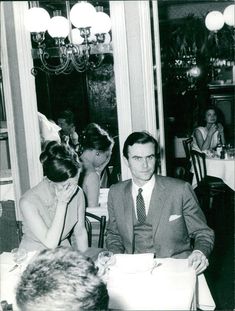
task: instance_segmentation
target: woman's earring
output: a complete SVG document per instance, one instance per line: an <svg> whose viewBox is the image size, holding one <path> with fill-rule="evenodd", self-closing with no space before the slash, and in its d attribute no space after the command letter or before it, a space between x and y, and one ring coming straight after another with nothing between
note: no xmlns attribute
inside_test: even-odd
<svg viewBox="0 0 235 311"><path fill-rule="evenodd" d="M99 152L96 152L96 155L99 156Z"/></svg>

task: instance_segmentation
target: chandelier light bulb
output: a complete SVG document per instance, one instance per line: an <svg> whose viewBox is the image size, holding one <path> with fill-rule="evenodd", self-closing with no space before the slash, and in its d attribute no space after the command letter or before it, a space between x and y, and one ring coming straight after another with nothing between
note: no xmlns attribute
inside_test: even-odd
<svg viewBox="0 0 235 311"><path fill-rule="evenodd" d="M44 32L47 30L48 24L50 20L50 16L48 12L45 9L37 7L32 7L26 12L25 19L25 28L31 32Z"/></svg>
<svg viewBox="0 0 235 311"><path fill-rule="evenodd" d="M223 11L224 20L227 25L235 27L235 5L233 4L225 8L224 13Z"/></svg>
<svg viewBox="0 0 235 311"><path fill-rule="evenodd" d="M224 19L223 14L219 11L210 11L212 12L208 13L205 19L205 24L208 30L213 31L217 31L221 29L223 27L224 23Z"/></svg>
<svg viewBox="0 0 235 311"><path fill-rule="evenodd" d="M81 1L83 2L76 3L71 9L70 14L70 19L72 24L77 28L82 28L91 27L92 23L93 20L96 13L95 7L89 3L85 2Z"/></svg>
<svg viewBox="0 0 235 311"><path fill-rule="evenodd" d="M61 16L55 16L51 18L48 25L48 29L47 29L50 36L54 38L65 38L68 36L69 32L69 22L65 17Z"/></svg>
<svg viewBox="0 0 235 311"><path fill-rule="evenodd" d="M72 43L75 44L79 45L83 43L84 39L85 38L82 38L80 34L80 30L76 28L72 29L71 33L72 39Z"/></svg>
<svg viewBox="0 0 235 311"><path fill-rule="evenodd" d="M95 34L102 33L108 33L111 29L111 20L108 14L107 14L103 12L96 12L95 16L92 23L92 30Z"/></svg>

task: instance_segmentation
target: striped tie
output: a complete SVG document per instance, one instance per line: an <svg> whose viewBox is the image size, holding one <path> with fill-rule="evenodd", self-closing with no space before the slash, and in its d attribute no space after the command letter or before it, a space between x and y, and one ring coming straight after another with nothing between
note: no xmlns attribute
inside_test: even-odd
<svg viewBox="0 0 235 311"><path fill-rule="evenodd" d="M142 224L144 223L146 218L146 214L144 200L142 194L143 189L141 188L138 189L138 194L136 200L137 215L138 221Z"/></svg>

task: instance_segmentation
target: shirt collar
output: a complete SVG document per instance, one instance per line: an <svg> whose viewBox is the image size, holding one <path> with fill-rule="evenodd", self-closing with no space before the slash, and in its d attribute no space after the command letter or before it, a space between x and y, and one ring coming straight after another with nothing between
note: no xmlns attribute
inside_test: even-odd
<svg viewBox="0 0 235 311"><path fill-rule="evenodd" d="M153 175L149 181L147 183L140 187L141 186L136 185L136 184L133 180L132 178L132 183L133 191L137 193L138 193L138 189L141 188L142 188L144 192L145 189L153 189L155 182L155 175Z"/></svg>

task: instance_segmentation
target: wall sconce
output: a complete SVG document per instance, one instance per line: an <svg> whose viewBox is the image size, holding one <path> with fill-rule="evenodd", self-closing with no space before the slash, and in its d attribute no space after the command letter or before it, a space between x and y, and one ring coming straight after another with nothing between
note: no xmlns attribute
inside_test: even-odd
<svg viewBox="0 0 235 311"><path fill-rule="evenodd" d="M37 75L37 69L54 74L69 74L74 69L79 72L83 72L87 70L93 70L97 68L101 65L104 58L104 53L111 53L111 47L110 43L111 39L109 32L111 29L111 19L103 10L102 6L95 7L86 1L80 1L74 5L70 10L70 2L65 0L66 4L67 18L61 15L61 11L57 10L53 12L53 16L51 19L49 14L45 9L38 7L33 7L28 10L25 17L25 27L31 32L33 41L37 43L38 47L38 53L41 63L41 67L34 67L31 71L33 75ZM44 41L46 30L53 39L58 50L58 61L55 65L55 60L48 62L51 59L49 51Z"/></svg>
<svg viewBox="0 0 235 311"><path fill-rule="evenodd" d="M225 22L227 25L235 27L235 5L229 5L229 6L225 8L224 12L222 13L219 11L212 11L208 13L205 19L205 24L208 30L216 32L217 31L221 29L224 25Z"/></svg>

